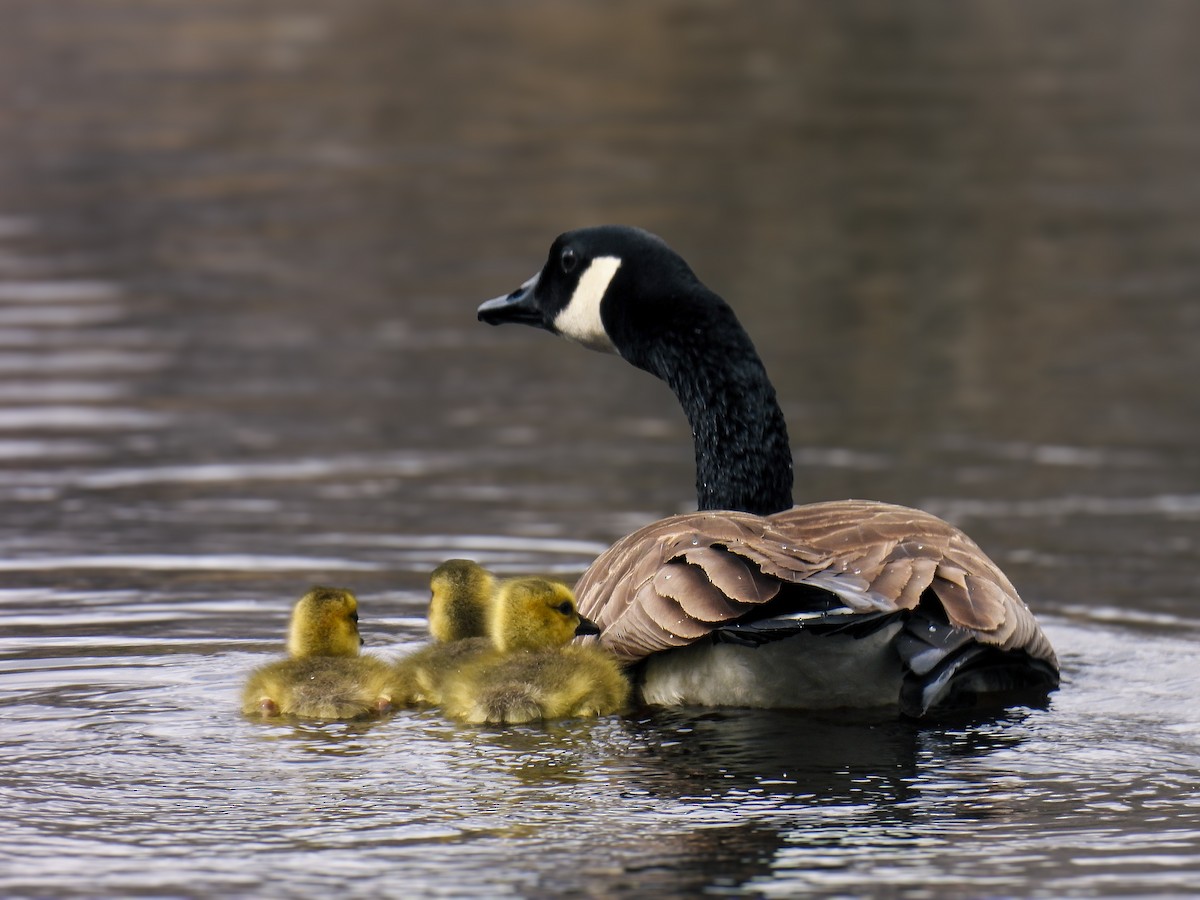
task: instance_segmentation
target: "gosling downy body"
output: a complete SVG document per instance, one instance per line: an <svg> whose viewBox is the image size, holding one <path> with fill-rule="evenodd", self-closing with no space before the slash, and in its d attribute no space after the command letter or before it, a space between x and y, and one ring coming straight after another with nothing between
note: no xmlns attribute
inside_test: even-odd
<svg viewBox="0 0 1200 900"><path fill-rule="evenodd" d="M488 616L496 583L494 575L473 561L462 559L451 559L438 566L430 576L431 593L428 618L432 642L400 659L394 666L394 702L399 706L440 705L443 683L448 675L459 670L472 659L491 650L492 644L488 637Z"/></svg>
<svg viewBox="0 0 1200 900"><path fill-rule="evenodd" d="M792 506L792 454L781 409L754 345L727 303L701 283L684 260L653 234L620 225L566 232L555 240L542 270L513 293L484 303L478 310L481 322L530 324L597 350L611 352L668 383L689 418L695 441L698 512L657 521L619 541L596 560L575 586L581 611L603 629L599 641L625 663L640 662L641 696L648 703L808 708L896 706L911 716L1041 697L1060 683L1054 649L1002 571L960 530L921 510L859 499Z"/></svg>
<svg viewBox="0 0 1200 900"><path fill-rule="evenodd" d="M520 578L502 582L493 599L489 629L492 649L448 676L443 694L444 711L453 718L470 723L513 724L546 719L605 715L619 711L628 703L629 685L613 655L598 647L568 644L577 635L596 634L596 626L578 613L571 590L561 583L539 578Z"/></svg>
<svg viewBox="0 0 1200 900"><path fill-rule="evenodd" d="M362 642L358 627L357 600L351 592L337 588L315 587L298 601L292 612L287 643L289 658L264 665L252 671L243 691L244 714L268 717L283 716L329 720L354 719L386 712L391 706L391 668L381 660L359 654Z"/></svg>

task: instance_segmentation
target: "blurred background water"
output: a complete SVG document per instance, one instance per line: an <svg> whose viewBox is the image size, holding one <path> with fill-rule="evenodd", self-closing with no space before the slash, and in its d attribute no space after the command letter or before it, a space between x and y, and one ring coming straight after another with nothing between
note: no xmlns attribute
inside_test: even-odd
<svg viewBox="0 0 1200 900"><path fill-rule="evenodd" d="M1200 6L1167 0L1063 2L528 2L0 0L0 892L7 896L210 896L889 895L919 897L1191 894L1200 880L1200 611L1196 562L1200 522ZM1045 709L936 726L836 715L680 710L508 730L455 728L432 713L405 713L372 725L265 725L241 719L236 696L247 669L280 650L289 606L311 582L343 584L359 593L368 648L390 657L423 640L427 572L447 556L471 556L502 572L549 571L571 579L616 536L693 503L691 437L668 389L629 367L530 330L478 326L475 306L528 278L558 231L604 221L658 231L738 310L772 373L791 426L799 500L868 497L921 506L960 524L1001 564L1042 619L1064 662L1065 685Z"/></svg>

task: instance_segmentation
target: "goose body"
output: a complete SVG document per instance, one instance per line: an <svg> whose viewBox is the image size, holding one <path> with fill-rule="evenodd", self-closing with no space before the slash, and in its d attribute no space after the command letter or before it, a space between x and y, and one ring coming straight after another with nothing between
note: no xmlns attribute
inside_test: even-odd
<svg viewBox="0 0 1200 900"><path fill-rule="evenodd" d="M296 603L292 613L287 644L289 657L256 668L250 675L243 690L242 705L244 714L268 717L287 716L328 720L353 719L382 713L391 707L392 676L390 667L380 659L359 655L362 642L358 627L357 600L351 592L337 588L315 587Z"/></svg>
<svg viewBox="0 0 1200 900"><path fill-rule="evenodd" d="M615 658L600 646L568 645L573 636L596 633L596 626L578 613L572 593L566 585L541 578L519 578L502 582L493 598L489 629L491 648L448 675L441 695L446 714L462 722L509 724L556 718L605 715L618 711L627 703L630 687Z"/></svg>
<svg viewBox="0 0 1200 900"><path fill-rule="evenodd" d="M850 500L792 506L792 455L781 410L756 349L732 311L661 239L633 227L603 226L560 234L540 272L511 294L483 303L478 318L492 324L515 322L539 327L597 350L612 352L669 384L689 418L695 440L698 512L657 521L618 541L589 567L576 586L580 610L601 628L600 642L624 662L638 664L642 699L649 703L785 707L896 706L914 717L954 708L995 705L1044 694L1059 685L1058 662L1038 623L1001 570L961 530L923 511L872 501Z"/></svg>
<svg viewBox="0 0 1200 900"><path fill-rule="evenodd" d="M453 559L440 564L430 577L431 594L428 618L432 642L398 660L394 666L394 701L398 706L441 705L442 686L448 676L460 669L474 658L493 649L487 634L487 624L496 578L472 560Z"/></svg>

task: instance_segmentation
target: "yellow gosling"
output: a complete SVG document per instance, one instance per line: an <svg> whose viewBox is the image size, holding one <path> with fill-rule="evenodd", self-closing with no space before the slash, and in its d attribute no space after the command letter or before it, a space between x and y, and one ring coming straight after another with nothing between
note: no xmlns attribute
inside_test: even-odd
<svg viewBox="0 0 1200 900"><path fill-rule="evenodd" d="M513 724L545 719L607 715L621 710L629 700L629 684L616 661L608 652L596 646L568 645L573 636L598 633L596 626L578 613L573 595L567 585L541 578L518 578L501 583L492 604L489 631L493 647L448 676L443 693L444 711L451 717L467 723Z"/></svg>
<svg viewBox="0 0 1200 900"><path fill-rule="evenodd" d="M430 633L435 640L444 643L475 637L487 637L491 598L496 586L496 579L492 574L474 561L463 559L450 559L438 566L430 577L431 599L428 617Z"/></svg>
<svg viewBox="0 0 1200 900"><path fill-rule="evenodd" d="M292 613L287 642L289 658L261 666L251 673L243 691L243 712L248 715L267 717L286 716L330 720L354 719L386 712L391 706L391 667L377 658L359 655L362 642L358 627L357 600L351 592L339 588L314 587L297 602Z"/></svg>
<svg viewBox="0 0 1200 900"><path fill-rule="evenodd" d="M475 562L463 559L451 559L438 566L430 576L431 595L428 618L432 643L400 659L394 666L393 698L397 706L440 705L442 685L447 676L492 647L487 635L488 612L496 583L496 577Z"/></svg>

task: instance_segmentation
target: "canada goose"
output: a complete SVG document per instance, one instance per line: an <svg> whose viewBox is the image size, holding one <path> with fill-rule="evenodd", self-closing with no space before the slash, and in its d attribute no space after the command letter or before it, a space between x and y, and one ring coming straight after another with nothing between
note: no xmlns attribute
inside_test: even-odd
<svg viewBox="0 0 1200 900"><path fill-rule="evenodd" d="M453 718L470 723L521 723L540 719L605 715L620 710L628 701L629 685L614 657L597 646L568 645L574 636L597 633L595 625L579 615L570 589L565 584L540 578L520 578L502 581L493 599L489 629L493 648L447 676L443 693L444 711Z"/></svg>
<svg viewBox="0 0 1200 900"><path fill-rule="evenodd" d="M747 333L724 300L702 284L684 260L655 235L625 226L600 226L559 235L541 271L512 293L483 303L477 314L483 323L527 323L621 358L667 382L686 412L694 434L698 512L660 520L617 542L587 569L576 586L580 609L602 628L601 643L625 662L641 661L641 695L647 703L792 707L898 705L908 715L979 705L994 705L1024 695L1043 695L1060 683L1054 651L1033 616L999 568L961 531L926 512L858 499L792 507L792 456L783 415L765 369Z"/></svg>
<svg viewBox="0 0 1200 900"><path fill-rule="evenodd" d="M439 705L441 701L441 686L447 674L459 668L472 658L491 649L492 644L487 635L488 612L496 583L494 575L473 561L462 559L451 559L438 566L430 577L431 596L428 615L429 631L434 641L395 662L393 699L397 706Z"/></svg>
<svg viewBox="0 0 1200 900"><path fill-rule="evenodd" d="M251 673L243 691L243 713L268 717L283 715L330 720L356 718L386 712L390 706L391 686L391 668L379 659L359 655L362 642L358 628L357 600L351 592L339 588L314 587L297 602L292 613L287 643L289 658L260 666Z"/></svg>

